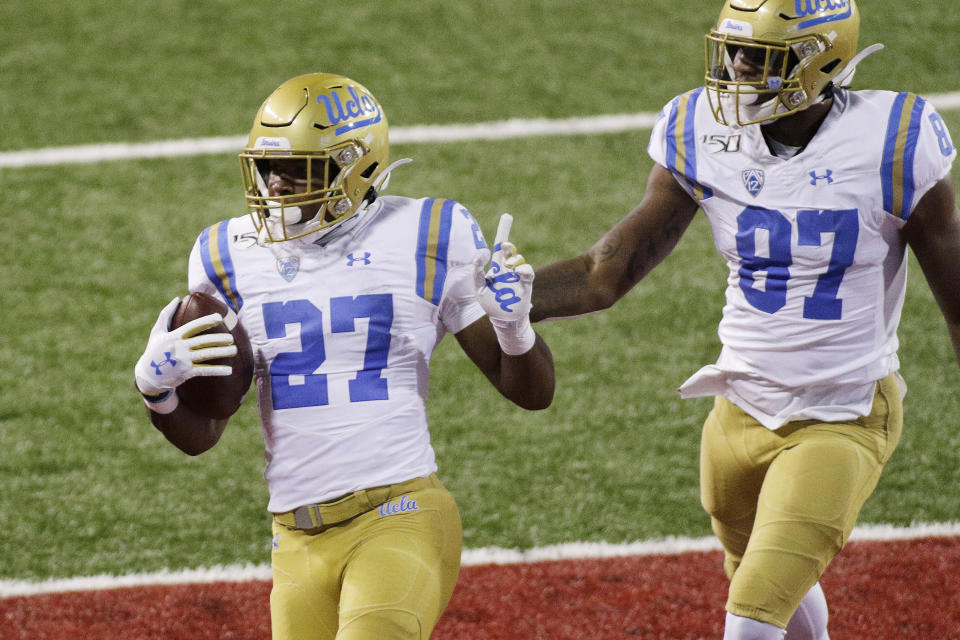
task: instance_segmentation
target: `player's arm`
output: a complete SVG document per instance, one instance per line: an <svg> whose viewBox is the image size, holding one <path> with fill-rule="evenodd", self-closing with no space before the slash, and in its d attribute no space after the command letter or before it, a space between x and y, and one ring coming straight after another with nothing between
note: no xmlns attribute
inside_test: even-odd
<svg viewBox="0 0 960 640"><path fill-rule="evenodd" d="M546 408L551 404L554 392L554 369L551 352L542 338L535 333L529 320L534 270L525 261L508 238L513 218L508 214L503 214L498 225L490 268L484 272L485 257L478 254L473 266L473 282L476 299L487 314L456 334L456 338L465 352L501 393L520 407L533 410Z"/></svg>
<svg viewBox="0 0 960 640"><path fill-rule="evenodd" d="M183 382L196 376L230 375L233 367L222 365L206 365L206 361L235 355L238 351L230 333L201 334L206 330L220 323L224 319L218 314L212 314L192 320L175 329L170 329L171 319L179 306L180 298L174 298L160 313L151 333L145 350L135 366L135 385L143 397L151 422L170 442L189 455L198 455L215 445L224 431L227 420L216 420L199 415L180 402L176 390Z"/></svg>
<svg viewBox="0 0 960 640"><path fill-rule="evenodd" d="M698 207L697 203L679 184L672 174L661 165L655 164L649 176L646 191L641 203L611 229L587 252L574 258L560 261L538 268L531 315L533 321L586 314L608 308L623 296L672 251L693 219Z"/></svg>
<svg viewBox="0 0 960 640"><path fill-rule="evenodd" d="M535 410L547 408L552 402L555 382L552 355L545 341L535 334L533 346L527 351L514 357L503 352L493 326L487 317L482 317L455 335L463 350L502 395L524 409Z"/></svg>
<svg viewBox="0 0 960 640"><path fill-rule="evenodd" d="M903 229L904 237L916 256L940 309L944 316L955 353L960 364L960 212L957 207L955 191L950 178L946 177L934 185L918 202Z"/></svg>

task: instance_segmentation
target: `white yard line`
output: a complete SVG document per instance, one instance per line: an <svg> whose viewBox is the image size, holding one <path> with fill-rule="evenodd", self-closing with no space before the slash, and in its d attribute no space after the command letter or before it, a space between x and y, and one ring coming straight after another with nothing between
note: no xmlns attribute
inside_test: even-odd
<svg viewBox="0 0 960 640"><path fill-rule="evenodd" d="M719 542L713 536L700 538L675 537L623 544L599 542L573 542L525 550L491 547L463 550L462 565L467 566L494 564L516 564L563 560L596 559L631 556L667 555L720 550ZM247 564L172 571L167 570L118 576L106 575L37 581L15 580L0 580L0 598L65 592L109 589L125 587L224 582L268 581L272 578L269 565L251 565ZM908 527L897 527L890 525L866 525L855 528L850 540L857 541L879 541L902 540L931 537L949 537L960 536L960 522L949 523L915 524Z"/></svg>
<svg viewBox="0 0 960 640"><path fill-rule="evenodd" d="M390 139L393 144L479 140L499 140L535 136L584 135L651 129L657 118L658 113L637 113L561 119L513 119L504 121L470 124L399 126L390 129ZM118 143L44 148L18 151L0 152L0 168L16 168L63 164L93 163L112 160L169 157L238 152L246 143L246 136L229 136L225 137L196 138L142 143ZM960 109L960 92L924 95L940 111Z"/></svg>

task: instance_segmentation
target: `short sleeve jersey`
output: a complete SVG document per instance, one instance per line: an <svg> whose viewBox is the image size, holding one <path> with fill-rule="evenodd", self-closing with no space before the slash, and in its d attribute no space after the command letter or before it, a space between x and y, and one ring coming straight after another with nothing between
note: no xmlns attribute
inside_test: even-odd
<svg viewBox="0 0 960 640"><path fill-rule="evenodd" d="M482 232L470 213L454 200L381 197L344 232L312 242L310 237L261 246L249 216L225 220L202 231L190 253L189 290L216 294L236 311L255 353L255 375L266 456L265 478L270 490L269 511L283 512L305 504L328 500L359 489L393 483L429 474L437 469L424 410L428 386L428 363L435 347L447 332L457 333L485 314L474 298L471 268L475 254L488 251Z"/></svg>
<svg viewBox="0 0 960 640"><path fill-rule="evenodd" d="M875 381L899 369L897 331L904 299L906 276L905 244L899 232L926 191L949 172L956 153L943 120L928 101L914 94L883 91L837 91L833 106L813 139L800 153L786 160L771 153L758 124L735 129L716 123L703 87L675 97L663 110L647 148L653 160L670 170L708 216L717 248L729 268L725 304L718 332L723 346L718 362L700 370L681 387L683 396L724 395L770 428L798 419L847 420L869 411Z"/></svg>

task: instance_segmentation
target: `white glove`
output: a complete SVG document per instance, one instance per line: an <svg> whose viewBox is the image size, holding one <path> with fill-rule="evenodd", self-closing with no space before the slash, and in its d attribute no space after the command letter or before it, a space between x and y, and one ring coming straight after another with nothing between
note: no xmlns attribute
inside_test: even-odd
<svg viewBox="0 0 960 640"><path fill-rule="evenodd" d="M507 240L514 218L505 212L500 219L495 238L492 259L489 270L484 275L484 257L478 255L474 261L474 277L476 296L495 329L501 349L509 355L522 355L533 347L536 337L529 320L534 270L517 251L516 247Z"/></svg>
<svg viewBox="0 0 960 640"><path fill-rule="evenodd" d="M191 321L173 330L169 329L171 319L179 305L180 299L175 297L161 312L152 330L145 350L135 366L135 381L148 406L159 413L169 413L175 409L178 401L176 394L170 392L185 381L196 376L226 376L232 374L232 367L228 365L207 365L202 363L208 360L233 356L238 352L230 333L197 334L223 321L221 314L211 314Z"/></svg>

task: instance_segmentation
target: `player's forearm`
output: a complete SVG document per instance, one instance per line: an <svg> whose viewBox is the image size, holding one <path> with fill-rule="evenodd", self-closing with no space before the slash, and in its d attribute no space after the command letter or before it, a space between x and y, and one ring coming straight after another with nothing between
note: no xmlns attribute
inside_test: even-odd
<svg viewBox="0 0 960 640"><path fill-rule="evenodd" d="M501 353L499 376L493 383L503 395L522 408L530 410L537 410L549 407L553 399L555 384L554 368L551 351L545 341L538 335L534 345L530 350L520 356L511 356Z"/></svg>
<svg viewBox="0 0 960 640"><path fill-rule="evenodd" d="M582 315L606 309L616 301L616 294L591 281L590 274L593 261L588 253L575 258L556 262L537 269L533 287L531 316L531 321L536 322L552 318L558 318Z"/></svg>
<svg viewBox="0 0 960 640"><path fill-rule="evenodd" d="M160 414L147 409L151 422L172 444L185 453L192 456L198 455L212 448L220 439L228 420L218 420L204 417L197 414L182 403L170 414Z"/></svg>

